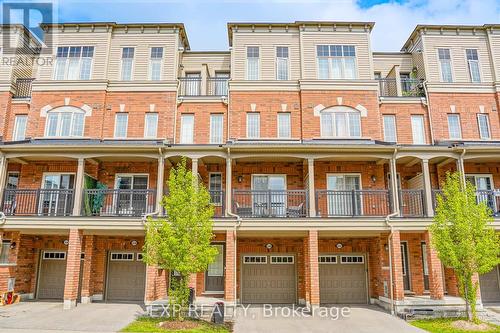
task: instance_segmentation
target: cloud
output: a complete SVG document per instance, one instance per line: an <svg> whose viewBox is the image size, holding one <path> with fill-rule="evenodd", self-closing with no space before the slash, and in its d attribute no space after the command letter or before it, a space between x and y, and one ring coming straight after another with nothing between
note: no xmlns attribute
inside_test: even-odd
<svg viewBox="0 0 500 333"><path fill-rule="evenodd" d="M377 0L223 0L216 1L188 0L181 1L167 0L59 0L59 17L61 21L115 21L124 23L137 22L180 22L185 23L192 49L197 50L227 50L227 38L226 23L238 21L267 22L288 22L300 20L375 21L375 27L372 33L372 49L378 51L398 51L417 24L471 24L500 23L500 0L389 0L385 1Z"/></svg>

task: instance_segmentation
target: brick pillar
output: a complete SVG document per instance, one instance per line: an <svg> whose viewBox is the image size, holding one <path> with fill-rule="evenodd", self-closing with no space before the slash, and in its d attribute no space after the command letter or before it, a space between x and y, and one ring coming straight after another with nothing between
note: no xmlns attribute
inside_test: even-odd
<svg viewBox="0 0 500 333"><path fill-rule="evenodd" d="M82 274L81 299L81 303L86 304L91 303L91 298L92 294L93 284L92 277L93 279L92 269L92 265L94 253L95 236L91 235L85 236L84 258Z"/></svg>
<svg viewBox="0 0 500 333"><path fill-rule="evenodd" d="M403 274L402 259L400 239L400 231L396 230L392 232L390 242L392 262L392 272L393 296L394 300L404 300L404 291Z"/></svg>
<svg viewBox="0 0 500 333"><path fill-rule="evenodd" d="M320 302L319 283L319 276L318 253L318 230L309 230L307 238L307 265L308 271L306 272L306 276L308 280L308 287L309 299L308 301L312 307L319 306Z"/></svg>
<svg viewBox="0 0 500 333"><path fill-rule="evenodd" d="M197 273L196 273L189 275L188 285L189 287L194 289L195 290L195 294L196 296L197 282Z"/></svg>
<svg viewBox="0 0 500 333"><path fill-rule="evenodd" d="M427 261L429 277L429 283L430 295L432 299L443 299L444 295L443 280L442 264L438 257L437 252L432 248L431 243L431 235L427 230L425 233L425 237L427 257Z"/></svg>
<svg viewBox="0 0 500 333"><path fill-rule="evenodd" d="M146 270L146 282L145 301L146 303L161 299L166 299L167 295L168 285L168 272L155 266L147 265Z"/></svg>
<svg viewBox="0 0 500 333"><path fill-rule="evenodd" d="M236 267L235 263L236 253L236 245L235 230L226 230L225 259L225 270L224 297L225 301L230 302L235 302L236 300L235 288Z"/></svg>
<svg viewBox="0 0 500 333"><path fill-rule="evenodd" d="M70 309L75 307L78 295L81 258L82 244L82 233L80 230L72 228L69 233L69 243L67 253L67 261L64 292L64 309Z"/></svg>

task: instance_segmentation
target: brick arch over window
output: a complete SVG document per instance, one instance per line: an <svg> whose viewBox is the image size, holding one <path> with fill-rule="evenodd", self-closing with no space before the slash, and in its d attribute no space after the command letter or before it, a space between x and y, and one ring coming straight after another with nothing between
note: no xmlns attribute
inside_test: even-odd
<svg viewBox="0 0 500 333"><path fill-rule="evenodd" d="M55 108L46 111L46 121L44 135L46 137L84 137L84 130L85 118L89 112L81 108L70 106L63 106Z"/></svg>
<svg viewBox="0 0 500 333"><path fill-rule="evenodd" d="M321 137L326 138L360 138L362 133L361 128L361 112L357 109L346 106L331 106L320 111L320 125Z"/></svg>

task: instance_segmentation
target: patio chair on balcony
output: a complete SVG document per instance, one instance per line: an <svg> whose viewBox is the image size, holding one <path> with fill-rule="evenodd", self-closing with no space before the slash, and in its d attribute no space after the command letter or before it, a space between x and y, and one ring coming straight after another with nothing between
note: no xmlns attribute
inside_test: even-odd
<svg viewBox="0 0 500 333"><path fill-rule="evenodd" d="M303 212L304 207L304 203L301 203L297 206L288 206L287 209L287 217L300 217L304 216L304 210Z"/></svg>
<svg viewBox="0 0 500 333"><path fill-rule="evenodd" d="M252 216L252 207L250 206L242 206L237 202L235 202L236 212L237 215L242 216Z"/></svg>

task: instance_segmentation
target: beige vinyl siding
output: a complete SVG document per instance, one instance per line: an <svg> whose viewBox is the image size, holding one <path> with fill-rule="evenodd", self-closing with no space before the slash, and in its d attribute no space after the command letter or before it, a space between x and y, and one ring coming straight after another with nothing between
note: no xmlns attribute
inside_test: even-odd
<svg viewBox="0 0 500 333"><path fill-rule="evenodd" d="M304 75L303 79L317 79L317 68L316 45L330 45L334 44L339 45L354 45L356 52L358 79L368 80L373 79L373 70L371 64L371 53L369 43L370 36L368 32L312 32L307 31L301 32L302 36L303 70Z"/></svg>
<svg viewBox="0 0 500 333"><path fill-rule="evenodd" d="M394 66L399 66L401 72L407 73L412 71L413 67L413 60L411 54L400 54L396 53L392 54L383 54L373 53L374 72L380 72L383 79L393 70Z"/></svg>
<svg viewBox="0 0 500 333"><path fill-rule="evenodd" d="M44 63L44 66L39 66L37 73L37 79L42 80L52 80L55 63L55 57L58 46L94 46L94 51L91 76L90 77L91 80L101 80L106 78L106 68L109 33L103 29L98 31L91 32L87 28L83 28L78 32L74 31L62 32L53 35L49 34L46 35L49 40L48 42L52 44L52 38L55 38L54 42L53 61ZM48 57L48 55L42 55L42 57Z"/></svg>
<svg viewBox="0 0 500 333"><path fill-rule="evenodd" d="M230 53L212 53L214 54L206 53L207 54L199 53L191 53L187 52L182 55L181 63L183 67L181 74L181 76L184 76L186 72L200 71L205 71L205 64L207 65L210 75L210 76L214 76L216 72L230 72Z"/></svg>
<svg viewBox="0 0 500 333"><path fill-rule="evenodd" d="M495 34L491 34L489 35L491 48L492 57L492 61L496 64L496 73L495 78L496 76L496 81L500 81L500 31L496 31Z"/></svg>
<svg viewBox="0 0 500 333"><path fill-rule="evenodd" d="M233 46L232 53L233 59L232 80L246 80L246 50L247 46L257 46L260 48L259 57L260 58L259 67L260 73L259 80L276 80L276 46L285 46L289 47L289 80L296 80L300 79L300 49L299 34L297 31L281 32L270 32L266 30L265 31L245 32L235 32L233 36Z"/></svg>
<svg viewBox="0 0 500 333"><path fill-rule="evenodd" d="M121 80L121 69L122 47L134 47L134 61L132 73L132 80L149 80L149 63L151 47L163 47L163 53L162 80L167 80L171 81L176 79L177 74L174 69L175 59L177 52L176 48L177 34L171 33L159 33L144 31L144 33L137 33L129 31L128 33L114 33L111 42L111 49L109 55L108 80Z"/></svg>
<svg viewBox="0 0 500 333"><path fill-rule="evenodd" d="M13 80L13 66L11 66L10 59L16 57L15 55L11 54L4 54L4 47L8 45L3 46L4 33L4 29L0 34L0 49L1 47L0 56L8 59L10 61L4 62L0 62L0 81L9 81ZM4 28L9 34L9 45L14 45L19 45L20 40L19 33L14 33L13 29Z"/></svg>
<svg viewBox="0 0 500 333"><path fill-rule="evenodd" d="M425 55L425 59L429 73L427 73L427 79L431 82L441 82L438 54L438 48L446 48L450 49L451 62L452 68L453 82L471 83L465 51L467 49L477 49L478 51L481 75L481 82L493 82L491 64L489 54L487 36L483 33L476 35L425 35L424 41Z"/></svg>

